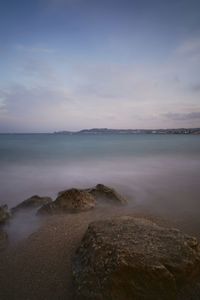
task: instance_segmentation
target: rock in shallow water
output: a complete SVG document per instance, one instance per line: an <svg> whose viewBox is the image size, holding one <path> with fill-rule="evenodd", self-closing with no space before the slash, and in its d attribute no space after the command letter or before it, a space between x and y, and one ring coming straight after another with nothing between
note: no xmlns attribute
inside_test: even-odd
<svg viewBox="0 0 200 300"><path fill-rule="evenodd" d="M91 194L86 191L80 190L73 188L71 189L67 190L59 193L57 198L56 199L53 203L47 204L40 208L38 212L40 214L50 214L66 212L75 212L86 211L95 207L95 199Z"/></svg>
<svg viewBox="0 0 200 300"><path fill-rule="evenodd" d="M3 205L1 206L0 207L0 224L4 224L10 217L10 213L8 209L8 206L7 205Z"/></svg>
<svg viewBox="0 0 200 300"><path fill-rule="evenodd" d="M196 238L182 234L179 230L164 228L144 219L128 217L120 217L112 220L102 221L91 223L74 258L73 269L73 274L76 293L76 299L87 300L151 300L200 299L200 288L194 293L192 291L195 284L198 283L200 274L200 248ZM180 296L184 288L187 292L186 298Z"/></svg>
<svg viewBox="0 0 200 300"><path fill-rule="evenodd" d="M30 209L37 208L41 206L52 202L52 199L49 197L41 197L37 195L35 195L25 200L11 210L13 214L23 209Z"/></svg>
<svg viewBox="0 0 200 300"><path fill-rule="evenodd" d="M77 212L86 211L95 207L97 203L112 204L118 204L122 205L128 203L125 199L113 189L102 184L98 184L95 188L82 189L78 189L74 188L67 190L59 192L56 200L50 203L44 205L38 210L38 214L45 214L66 213L72 213Z"/></svg>
<svg viewBox="0 0 200 300"><path fill-rule="evenodd" d="M96 187L89 189L86 190L90 193L90 194L94 196L97 202L103 202L109 204L118 204L122 205L127 203L126 199L112 188L104 185L102 184L97 184Z"/></svg>

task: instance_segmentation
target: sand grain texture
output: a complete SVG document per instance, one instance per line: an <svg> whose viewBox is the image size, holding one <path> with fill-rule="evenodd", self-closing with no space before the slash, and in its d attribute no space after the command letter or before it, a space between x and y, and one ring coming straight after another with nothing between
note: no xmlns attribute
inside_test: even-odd
<svg viewBox="0 0 200 300"><path fill-rule="evenodd" d="M60 215L44 218L44 222L38 231L19 243L16 247L11 247L6 253L0 252L0 299L3 300L50 300L65 299L69 300L73 299L71 264L72 258L81 241L82 238L90 222L99 219L107 218L108 216L123 213L115 209L109 210L107 208L75 214Z"/></svg>
<svg viewBox="0 0 200 300"><path fill-rule="evenodd" d="M15 300L32 299L44 300L47 299L72 299L72 290L70 286L71 282L71 274L70 270L71 266L71 256L73 254L87 227L88 222L84 221L82 217L78 218L74 216L60 216L47 221L38 231L22 242L15 248L8 251L9 252L1 255L0 262L1 267L0 274L0 300L9 299Z"/></svg>
<svg viewBox="0 0 200 300"><path fill-rule="evenodd" d="M122 215L131 215L144 217L144 215L132 213L128 208L116 208L112 207L111 209L106 208L75 214L52 216L44 219L43 224L38 231L34 233L26 239L20 242L15 247L11 247L8 251L0 253L0 300L70 300L74 299L73 294L72 281L71 262L75 252L80 244L82 238L85 233L89 223L96 220L101 220L110 217ZM169 226L168 222L150 216L147 218L155 220L158 223Z"/></svg>

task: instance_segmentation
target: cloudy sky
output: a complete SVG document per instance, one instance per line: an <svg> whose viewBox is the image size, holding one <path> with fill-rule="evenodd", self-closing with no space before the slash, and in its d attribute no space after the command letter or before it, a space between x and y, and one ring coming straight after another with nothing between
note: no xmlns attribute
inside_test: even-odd
<svg viewBox="0 0 200 300"><path fill-rule="evenodd" d="M49 132L57 130L78 130L84 128L100 127L119 128L147 128L200 127L200 0L69 0L0 0L0 132Z"/></svg>

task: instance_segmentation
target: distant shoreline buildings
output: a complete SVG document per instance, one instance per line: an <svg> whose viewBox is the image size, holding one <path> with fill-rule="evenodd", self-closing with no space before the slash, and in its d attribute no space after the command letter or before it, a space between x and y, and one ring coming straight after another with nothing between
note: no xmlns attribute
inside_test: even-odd
<svg viewBox="0 0 200 300"><path fill-rule="evenodd" d="M118 129L100 128L94 128L90 129L85 129L78 131L58 131L53 133L56 134L75 135L93 134L95 135L102 134L193 134L197 135L200 134L200 128L187 128L167 129Z"/></svg>

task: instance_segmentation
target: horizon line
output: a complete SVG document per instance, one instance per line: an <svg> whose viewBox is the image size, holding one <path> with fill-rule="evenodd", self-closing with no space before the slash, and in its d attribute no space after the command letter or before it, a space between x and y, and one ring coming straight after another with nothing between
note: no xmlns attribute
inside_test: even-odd
<svg viewBox="0 0 200 300"><path fill-rule="evenodd" d="M98 127L94 127L92 128L85 128L78 130L69 130L65 129L53 131L43 132L0 132L0 134L52 134L66 132L72 133L76 133L81 132L85 130L91 131L92 130L107 130L126 131L131 130L140 131L138 130L144 131L142 130L150 131L169 130L192 130L199 129L200 131L200 127L186 127L168 128L157 128L159 129L151 128L150 129L144 128L112 128Z"/></svg>

